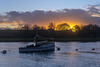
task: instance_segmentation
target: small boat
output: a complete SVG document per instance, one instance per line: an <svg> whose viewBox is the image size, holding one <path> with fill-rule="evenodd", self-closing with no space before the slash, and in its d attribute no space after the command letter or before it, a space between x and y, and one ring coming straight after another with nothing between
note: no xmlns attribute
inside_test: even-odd
<svg viewBox="0 0 100 67"><path fill-rule="evenodd" d="M36 38L39 36L37 36L33 39L35 40L34 44L28 45L25 47L20 47L19 50L20 53L27 52L35 52L48 51L54 51L55 49L55 43L54 42L50 42L46 40L47 41L44 41L36 42Z"/></svg>
<svg viewBox="0 0 100 67"><path fill-rule="evenodd" d="M47 51L54 51L55 49L55 43L53 42L49 42L45 43L41 42L43 43L38 42L41 44L37 44L35 47L32 43L32 45L28 45L25 47L20 47L19 50L20 53L25 52L34 52Z"/></svg>

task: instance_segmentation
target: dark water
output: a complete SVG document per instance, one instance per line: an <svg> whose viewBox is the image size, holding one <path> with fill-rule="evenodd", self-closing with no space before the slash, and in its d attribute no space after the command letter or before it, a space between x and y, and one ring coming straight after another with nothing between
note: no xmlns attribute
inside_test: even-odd
<svg viewBox="0 0 100 67"><path fill-rule="evenodd" d="M6 49L8 51L7 54L3 54L0 52L0 67L100 67L100 42L58 42L54 43L57 45L55 46L59 46L61 50L59 51L55 50L54 52L47 52L43 53L45 52L33 53L18 53L18 47L24 46L28 44L29 43L15 42L0 42L0 51L4 50ZM95 48L95 50L92 50L92 48ZM75 51L75 49L78 49L78 51Z"/></svg>

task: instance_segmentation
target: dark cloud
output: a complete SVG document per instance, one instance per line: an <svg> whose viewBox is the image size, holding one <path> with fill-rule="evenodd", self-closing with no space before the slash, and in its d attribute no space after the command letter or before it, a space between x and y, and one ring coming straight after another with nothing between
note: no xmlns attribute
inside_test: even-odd
<svg viewBox="0 0 100 67"><path fill-rule="evenodd" d="M100 24L100 19L99 14L100 16L100 10L97 6L91 5L89 5L88 8L88 10L78 9L66 9L54 11L48 11L40 10L36 10L32 12L28 12L27 10L27 12L23 12L11 11L6 13L6 15L2 16L0 16L0 22L15 23L15 24L18 23L19 25L24 24L34 24L41 25L45 26L43 25L48 25L50 22L59 23L67 22L68 24L72 24L76 25L74 24L80 24L78 25L83 24L81 25L90 23L99 24Z"/></svg>
<svg viewBox="0 0 100 67"><path fill-rule="evenodd" d="M94 15L95 14L96 15L100 15L100 5L88 5L88 8L89 12L93 14Z"/></svg>

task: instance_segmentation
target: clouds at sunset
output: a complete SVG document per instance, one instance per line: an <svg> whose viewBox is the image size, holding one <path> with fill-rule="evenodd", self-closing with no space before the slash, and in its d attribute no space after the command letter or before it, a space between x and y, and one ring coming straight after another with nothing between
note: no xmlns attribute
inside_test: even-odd
<svg viewBox="0 0 100 67"><path fill-rule="evenodd" d="M100 6L98 5L88 5L88 8L86 10L82 9L67 9L67 8L65 9L53 11L51 10L52 11L39 10L35 10L31 12L27 11L28 12L23 12L11 11L6 13L6 15L1 15L0 18L0 25L4 25L9 24L12 26L20 25L25 24L33 24L33 25L35 24L43 26L47 26L50 22L54 22L56 24L63 23L67 22L66 23L74 25L82 25L90 23L99 24L100 24Z"/></svg>

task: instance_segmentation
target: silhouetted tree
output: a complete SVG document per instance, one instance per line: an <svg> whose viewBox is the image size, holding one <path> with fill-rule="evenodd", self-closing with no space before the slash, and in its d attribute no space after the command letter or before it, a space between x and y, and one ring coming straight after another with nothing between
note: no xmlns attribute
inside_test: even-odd
<svg viewBox="0 0 100 67"><path fill-rule="evenodd" d="M32 28L32 30L40 30L40 27L37 25L33 25Z"/></svg>
<svg viewBox="0 0 100 67"><path fill-rule="evenodd" d="M93 24L89 24L87 25L82 27L81 34L85 35L86 37L90 36L88 37L95 37L99 35L100 34L99 30L100 32L100 27L97 26L99 25Z"/></svg>
<svg viewBox="0 0 100 67"><path fill-rule="evenodd" d="M40 26L40 30L46 30L46 28L42 26L41 28Z"/></svg>
<svg viewBox="0 0 100 67"><path fill-rule="evenodd" d="M70 27L67 23L63 23L58 25L57 26L57 30L66 30L70 29Z"/></svg>
<svg viewBox="0 0 100 67"><path fill-rule="evenodd" d="M73 26L74 27L70 29L70 26L66 23L59 24L57 27L57 30L55 30L55 25L52 23L50 23L48 27L48 31L47 29L44 28L46 27L40 27L37 25L33 25L33 26L28 24L22 25L18 27L22 29L15 30L13 29L9 29L9 27L7 28L6 26L6 28L2 30L1 28L0 33L0 38L26 38L27 41L27 38L33 38L36 34L37 33L41 36L55 38L69 38L73 37L71 38L76 37L81 37L79 38L83 37L87 38L94 37L92 38L99 37L100 37L100 27L99 26L95 24L91 24L85 25L81 27L77 25ZM71 31L74 30L75 30L75 32Z"/></svg>
<svg viewBox="0 0 100 67"><path fill-rule="evenodd" d="M80 27L77 25L76 25L72 27L72 31L76 32L80 31Z"/></svg>
<svg viewBox="0 0 100 67"><path fill-rule="evenodd" d="M51 22L52 23L49 23L48 29L50 29L54 30L55 28L55 24Z"/></svg>
<svg viewBox="0 0 100 67"><path fill-rule="evenodd" d="M26 24L22 27L20 28L23 30L30 30L30 24Z"/></svg>

